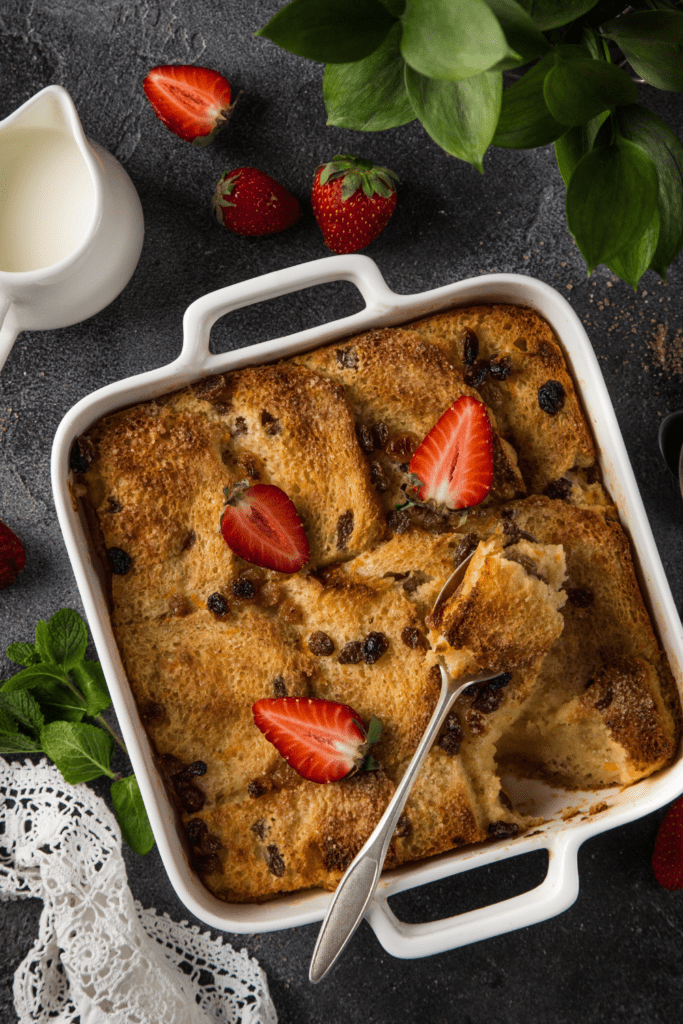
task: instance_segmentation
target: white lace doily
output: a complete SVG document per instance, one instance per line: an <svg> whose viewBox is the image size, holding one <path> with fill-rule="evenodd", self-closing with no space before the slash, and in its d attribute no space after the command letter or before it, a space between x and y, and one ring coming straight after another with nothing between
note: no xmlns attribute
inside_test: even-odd
<svg viewBox="0 0 683 1024"><path fill-rule="evenodd" d="M179 924L135 902L127 883L118 824L102 799L85 785L70 786L52 763L7 763L0 757L0 899L38 897L44 901L38 936L31 951L15 973L14 1000L20 1024L116 1024L276 1024L277 1018L262 969L247 955L183 922Z"/></svg>

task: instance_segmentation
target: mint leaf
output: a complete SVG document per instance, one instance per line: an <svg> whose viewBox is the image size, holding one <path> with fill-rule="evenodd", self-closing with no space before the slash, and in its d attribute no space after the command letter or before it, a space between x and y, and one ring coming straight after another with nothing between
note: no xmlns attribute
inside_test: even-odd
<svg viewBox="0 0 683 1024"><path fill-rule="evenodd" d="M112 783L110 790L115 813L118 822L124 839L135 852L143 855L148 853L153 848L155 841L136 778L132 775Z"/></svg>
<svg viewBox="0 0 683 1024"><path fill-rule="evenodd" d="M608 111L604 112L582 125L571 128L555 142L555 151L557 164L566 186L568 186L573 170L582 158L591 151L595 143L598 132L610 115Z"/></svg>
<svg viewBox="0 0 683 1024"><path fill-rule="evenodd" d="M683 91L683 11L641 11L622 16L603 25L605 34L617 43L633 68L646 82L660 89L670 91Z"/></svg>
<svg viewBox="0 0 683 1024"><path fill-rule="evenodd" d="M550 48L549 44L530 16L516 0L483 0L496 16L501 26L510 49L516 53L519 57L504 59L496 65L496 70L503 70L527 63L545 54Z"/></svg>
<svg viewBox="0 0 683 1024"><path fill-rule="evenodd" d="M30 731L37 734L44 724L44 718L39 705L27 690L19 690L12 693L0 693L0 709L11 716Z"/></svg>
<svg viewBox="0 0 683 1024"><path fill-rule="evenodd" d="M0 688L0 693L9 693L17 690L30 689L50 686L55 682L65 683L65 673L55 665L40 663L40 664L26 668L4 682Z"/></svg>
<svg viewBox="0 0 683 1024"><path fill-rule="evenodd" d="M70 609L65 608L58 611L47 623L40 621L36 628L36 646L42 658L63 667L67 672L83 659L88 641L87 627L79 615Z"/></svg>
<svg viewBox="0 0 683 1024"><path fill-rule="evenodd" d="M519 0L521 6L532 18L538 27L543 31L565 25L579 17L596 6L598 0Z"/></svg>
<svg viewBox="0 0 683 1024"><path fill-rule="evenodd" d="M54 682L49 685L41 685L39 692L40 706L47 721L63 720L68 721L80 722L86 713L86 706L73 692L67 685Z"/></svg>
<svg viewBox="0 0 683 1024"><path fill-rule="evenodd" d="M493 145L505 148L524 149L542 146L554 141L567 131L567 126L557 121L546 107L543 91L543 83L548 72L554 65L554 55L548 54L543 58L521 78L503 91L501 111L495 134L492 141Z"/></svg>
<svg viewBox="0 0 683 1024"><path fill-rule="evenodd" d="M657 170L649 156L640 148L627 140L619 139L617 144L596 148L582 158L573 171L567 191L566 202L567 223L591 272L598 263L605 262L625 251L629 246L637 244L653 218L657 204L658 188Z"/></svg>
<svg viewBox="0 0 683 1024"><path fill-rule="evenodd" d="M607 263L608 267L635 290L641 277L649 267L656 251L660 227L660 220L659 213L656 208L652 220L636 244L630 246L623 252L611 258Z"/></svg>
<svg viewBox="0 0 683 1024"><path fill-rule="evenodd" d="M324 63L347 63L365 58L378 47L394 24L395 20L384 5L377 0L293 0L275 15L256 35L267 38L294 54Z"/></svg>
<svg viewBox="0 0 683 1024"><path fill-rule="evenodd" d="M483 173L483 156L493 137L500 110L502 94L502 75L493 71L460 81L440 81L423 76L410 67L406 66L406 85L411 102L428 134L447 152L472 164Z"/></svg>
<svg viewBox="0 0 683 1024"><path fill-rule="evenodd" d="M656 165L658 174L658 206L660 225L657 247L651 262L652 268L665 280L667 269L683 248L683 145L674 133L659 116L639 105L634 105L618 111L617 122L622 136L646 151Z"/></svg>
<svg viewBox="0 0 683 1024"><path fill-rule="evenodd" d="M89 716L96 717L103 710L111 705L111 699L107 687L104 675L99 662L91 661L86 661L73 666L72 673L74 678L85 698L87 703L86 711Z"/></svg>
<svg viewBox="0 0 683 1024"><path fill-rule="evenodd" d="M583 124L610 107L635 103L638 97L637 87L623 69L609 63L588 58L566 60L559 57L557 65L549 70L544 82L543 91L547 108L557 121L568 126Z"/></svg>
<svg viewBox="0 0 683 1024"><path fill-rule="evenodd" d="M400 52L401 24L396 23L378 49L362 60L346 64L327 64L323 83L323 94L327 112L327 124L360 131L378 131L403 125L415 119L415 114L406 91L404 73L405 63Z"/></svg>
<svg viewBox="0 0 683 1024"><path fill-rule="evenodd" d="M10 644L6 652L8 658L14 662L25 667L39 663L41 659L33 644L18 642L19 643Z"/></svg>
<svg viewBox="0 0 683 1024"><path fill-rule="evenodd" d="M9 753L20 753L39 752L41 749L39 742L17 731L6 731L0 727L0 754Z"/></svg>
<svg viewBox="0 0 683 1024"><path fill-rule="evenodd" d="M518 57L509 47L498 19L483 0L412 0L402 18L403 28L401 51L405 61L416 71L429 78L457 81L479 75L503 59L511 56Z"/></svg>
<svg viewBox="0 0 683 1024"><path fill-rule="evenodd" d="M87 724L61 721L55 721L43 727L40 734L40 741L43 750L58 768L67 782L74 784L91 780L104 774L114 778L110 765L114 742L110 736L99 728Z"/></svg>

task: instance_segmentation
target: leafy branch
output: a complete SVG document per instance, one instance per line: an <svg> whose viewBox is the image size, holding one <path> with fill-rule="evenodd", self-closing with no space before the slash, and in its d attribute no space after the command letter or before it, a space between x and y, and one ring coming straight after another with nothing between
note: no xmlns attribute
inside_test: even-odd
<svg viewBox="0 0 683 1024"><path fill-rule="evenodd" d="M667 269L683 248L683 145L663 120L638 102L638 88L628 68L643 82L662 90L683 92L683 9L677 0L642 0L630 6L603 0L292 0L258 33L295 54L327 64L322 89L330 125L360 131L376 131L399 127L417 118L434 141L446 152L483 171L483 158L490 145L516 150L554 144L558 165L567 188L566 211L568 225L590 269L602 262L634 288L648 267L665 279ZM514 71L518 79L503 89L503 72Z"/></svg>
<svg viewBox="0 0 683 1024"><path fill-rule="evenodd" d="M74 784L91 780L104 775L112 779L111 794L115 813L125 840L138 853L147 854L155 843L135 776L120 777L111 770L111 759L116 743L127 754L124 742L100 714L112 704L100 662L85 660L88 637L86 625L77 613L69 609L61 609L47 622L41 620L37 623L34 643L13 643L7 649L7 656L23 669L0 685L0 753L44 752L55 764L67 782Z"/></svg>

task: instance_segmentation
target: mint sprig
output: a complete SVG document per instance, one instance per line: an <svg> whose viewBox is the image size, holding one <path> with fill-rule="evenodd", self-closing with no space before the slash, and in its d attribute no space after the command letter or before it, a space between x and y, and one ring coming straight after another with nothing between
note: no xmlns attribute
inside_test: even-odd
<svg viewBox="0 0 683 1024"><path fill-rule="evenodd" d="M143 854L148 853L154 845L154 839L135 776L120 777L111 770L111 760L116 743L127 754L124 742L101 715L112 703L99 662L85 659L88 637L87 627L79 615L71 609L61 609L47 622L37 622L34 644L22 642L10 644L6 655L23 669L0 685L0 753L43 752L53 761L67 782L74 784L89 781L104 775L112 779L111 794L115 814L124 838L134 851Z"/></svg>

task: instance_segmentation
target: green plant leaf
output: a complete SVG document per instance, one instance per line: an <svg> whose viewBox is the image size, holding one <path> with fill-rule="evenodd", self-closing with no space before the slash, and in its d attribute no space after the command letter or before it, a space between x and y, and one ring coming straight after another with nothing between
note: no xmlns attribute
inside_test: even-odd
<svg viewBox="0 0 683 1024"><path fill-rule="evenodd" d="M0 705L0 732L11 733L16 731L17 727L16 721L10 713L5 710Z"/></svg>
<svg viewBox="0 0 683 1024"><path fill-rule="evenodd" d="M652 220L636 244L629 246L624 252L613 257L607 262L607 266L619 277L631 286L635 292L640 279L650 265L656 251L660 226L660 220L658 211L656 208Z"/></svg>
<svg viewBox="0 0 683 1024"><path fill-rule="evenodd" d="M602 111L611 107L635 103L638 97L636 85L622 69L606 62L587 58L567 60L562 59L547 73L543 88L546 105L558 122L570 126L582 124L596 116Z"/></svg>
<svg viewBox="0 0 683 1024"><path fill-rule="evenodd" d="M593 149L599 129L610 116L609 111L604 111L596 117L582 125L571 128L555 142L555 152L559 170L567 187L573 170L582 158Z"/></svg>
<svg viewBox="0 0 683 1024"><path fill-rule="evenodd" d="M17 690L38 688L52 685L55 681L65 683L65 674L59 667L42 663L24 669L3 683L0 689L1 693L9 693Z"/></svg>
<svg viewBox="0 0 683 1024"><path fill-rule="evenodd" d="M135 852L143 855L149 853L154 845L155 841L136 778L132 775L112 783L110 790L115 813L118 822L124 839Z"/></svg>
<svg viewBox="0 0 683 1024"><path fill-rule="evenodd" d="M401 52L408 65L422 75L431 78L457 81L479 75L504 58L520 56L510 50L499 22L491 10L483 0L408 0L403 18L403 32L401 42Z"/></svg>
<svg viewBox="0 0 683 1024"><path fill-rule="evenodd" d="M18 642L9 645L6 652L8 658L19 665L26 667L40 663L40 656L37 652L33 644Z"/></svg>
<svg viewBox="0 0 683 1024"><path fill-rule="evenodd" d="M564 25L575 20L597 5L598 0L519 0L521 6L532 18L538 27L543 31Z"/></svg>
<svg viewBox="0 0 683 1024"><path fill-rule="evenodd" d="M633 68L645 81L659 89L670 91L683 91L683 12L673 11L641 11L622 16L606 23L603 27L605 34L619 46Z"/></svg>
<svg viewBox="0 0 683 1024"><path fill-rule="evenodd" d="M405 84L404 70L405 64L400 51L401 25L396 23L378 49L363 60L345 64L327 64L323 82L323 95L326 107L328 124L349 129L363 131L377 131L400 126L414 120L416 116L409 99Z"/></svg>
<svg viewBox="0 0 683 1024"><path fill-rule="evenodd" d="M638 145L647 152L656 165L658 174L658 206L660 225L657 246L651 261L652 268L665 280L667 269L683 248L683 145L676 135L658 115L638 104L620 109L616 117L619 129L624 138Z"/></svg>
<svg viewBox="0 0 683 1024"><path fill-rule="evenodd" d="M270 39L282 48L300 56L324 63L347 63L365 58L380 45L395 21L385 5L376 0L293 0L275 15L256 35Z"/></svg>
<svg viewBox="0 0 683 1024"><path fill-rule="evenodd" d="M509 47L518 57L505 59L496 65L496 70L503 70L527 63L545 54L551 47L530 16L516 0L483 0L496 16L502 28Z"/></svg>
<svg viewBox="0 0 683 1024"><path fill-rule="evenodd" d="M523 149L543 146L555 140L567 131L567 126L557 121L547 108L543 93L543 82L550 68L554 66L554 55L548 54L543 58L521 78L503 91L501 111L493 141L494 145L506 148Z"/></svg>
<svg viewBox="0 0 683 1024"><path fill-rule="evenodd" d="M72 674L87 703L86 711L89 716L95 717L103 710L111 705L111 700L100 663L95 661L85 661L73 667Z"/></svg>
<svg viewBox="0 0 683 1024"><path fill-rule="evenodd" d="M502 73L489 72L457 82L441 81L427 78L407 65L406 70L406 86L413 106L427 132L446 152L470 163L483 173L483 156L494 135L500 111L502 92Z"/></svg>
<svg viewBox="0 0 683 1024"><path fill-rule="evenodd" d="M83 659L88 641L87 629L81 617L73 610L64 608L60 610L46 623L41 620L36 626L36 648L42 659L61 666L67 671Z"/></svg>
<svg viewBox="0 0 683 1024"><path fill-rule="evenodd" d="M0 693L0 709L10 715L23 726L35 734L39 733L44 723L44 718L39 705L27 690L18 690L11 693Z"/></svg>
<svg viewBox="0 0 683 1024"><path fill-rule="evenodd" d="M658 189L657 169L649 156L640 148L627 140L619 139L616 144L596 148L581 159L572 173L566 197L566 210L568 226L588 264L590 273L598 265L625 251L629 246L637 244L653 218L657 203Z"/></svg>
<svg viewBox="0 0 683 1024"><path fill-rule="evenodd" d="M399 19L404 13L406 4L406 0L379 0L384 5L391 15Z"/></svg>
<svg viewBox="0 0 683 1024"><path fill-rule="evenodd" d="M43 727L40 734L40 741L43 750L55 764L67 782L74 784L91 780L104 774L114 778L110 765L114 742L110 735L99 728L87 724L61 721L55 721Z"/></svg>
<svg viewBox="0 0 683 1024"><path fill-rule="evenodd" d="M41 749L39 742L19 732L7 731L0 730L0 754L9 753L20 753L39 752Z"/></svg>
<svg viewBox="0 0 683 1024"><path fill-rule="evenodd" d="M86 707L78 698L69 687L55 681L48 686L42 685L38 693L40 705L46 721L62 720L76 722L81 722L86 712Z"/></svg>

